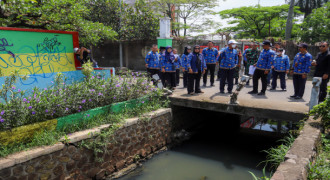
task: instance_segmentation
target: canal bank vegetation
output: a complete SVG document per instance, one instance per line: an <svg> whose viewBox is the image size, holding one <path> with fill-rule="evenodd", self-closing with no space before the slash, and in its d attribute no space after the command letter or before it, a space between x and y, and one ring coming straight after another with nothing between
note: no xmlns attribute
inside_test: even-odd
<svg viewBox="0 0 330 180"><path fill-rule="evenodd" d="M330 91L330 86L328 86L328 95L325 101L314 107L310 114L314 116L314 119L321 118L322 128L321 143L319 148L318 149L318 155L315 159L315 161L309 164L308 179L312 180L317 179L330 179L330 95L329 97Z"/></svg>
<svg viewBox="0 0 330 180"><path fill-rule="evenodd" d="M109 124L109 131L118 128L126 118L141 116L145 113L153 111L168 106L168 101L164 99L162 90L156 88L150 84L150 80L143 74L130 72L118 77L113 77L107 79L101 74L97 74L90 72L82 82L77 82L70 84L66 84L65 77L61 74L57 75L51 87L42 89L34 88L30 93L16 88L14 84L20 77L16 71L11 76L7 77L5 83L0 90L0 94L2 99L0 103L0 133L10 133L13 137L17 134L15 130L18 128L23 131L29 131L29 136L20 138L19 141L6 141L6 139L0 138L0 157L4 157L16 152L28 150L35 147L55 144L61 140L65 142L69 143L68 135L75 132L96 127L105 124ZM133 99L134 103L125 103L118 107L116 111L108 110L98 114L92 114L93 110L117 103L132 101ZM68 124L57 127L60 123L57 119L64 117L74 116L79 115L78 119L73 120ZM38 130L23 129L27 126L34 126L38 126ZM39 123L47 123L43 128ZM103 134L97 135L102 136Z"/></svg>

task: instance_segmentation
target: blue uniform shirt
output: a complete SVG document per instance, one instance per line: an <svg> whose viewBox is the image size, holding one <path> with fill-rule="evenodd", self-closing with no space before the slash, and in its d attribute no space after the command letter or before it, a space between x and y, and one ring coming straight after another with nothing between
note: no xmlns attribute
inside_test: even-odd
<svg viewBox="0 0 330 180"><path fill-rule="evenodd" d="M180 56L178 54L174 54L175 58L177 58L177 61L175 62L174 63L176 67L176 69L180 69L181 67L182 62L181 61Z"/></svg>
<svg viewBox="0 0 330 180"><path fill-rule="evenodd" d="M215 64L217 59L218 54L218 50L215 48L210 49L208 48L204 48L202 52L204 58L206 62L206 64Z"/></svg>
<svg viewBox="0 0 330 180"><path fill-rule="evenodd" d="M244 51L243 55L243 59L246 63L247 61L246 54L249 49L250 51L250 48L248 48Z"/></svg>
<svg viewBox="0 0 330 180"><path fill-rule="evenodd" d="M311 65L312 61L312 55L310 53L302 54L300 51L295 57L293 63L294 70L294 74L306 74L310 72ZM297 62L297 67L296 65Z"/></svg>
<svg viewBox="0 0 330 180"><path fill-rule="evenodd" d="M187 67L189 69L191 68L193 72L194 73L198 73L199 69L200 70L202 71L206 69L206 63L204 59L202 54L199 54L199 58L201 61L200 65L202 66L198 67L197 66L197 62L196 64L197 59L197 55L192 53L191 52L188 56L188 60Z"/></svg>
<svg viewBox="0 0 330 180"><path fill-rule="evenodd" d="M218 60L220 64L220 68L223 69L231 69L235 68L238 63L238 54L237 50L233 49L230 49L228 46L227 48L223 50L223 51L220 55L218 59Z"/></svg>
<svg viewBox="0 0 330 180"><path fill-rule="evenodd" d="M187 63L188 65L188 55L183 54L181 57L181 67L185 69L186 70L188 70Z"/></svg>
<svg viewBox="0 0 330 180"><path fill-rule="evenodd" d="M272 63L274 58L275 58L275 52L269 49L267 50L265 49L264 48L260 54L259 58L257 62L256 68L258 69L265 70L270 70L271 68Z"/></svg>
<svg viewBox="0 0 330 180"><path fill-rule="evenodd" d="M272 66L274 66L274 70L278 72L284 72L288 70L289 70L290 66L290 64L289 59L287 55L283 55L281 56L275 56L274 60L273 58Z"/></svg>
<svg viewBox="0 0 330 180"><path fill-rule="evenodd" d="M152 51L150 51L147 55L145 59L146 64L148 64L148 68L153 69L159 69L160 67L159 55L156 51L155 53Z"/></svg>
<svg viewBox="0 0 330 180"><path fill-rule="evenodd" d="M165 72L176 72L176 67L174 63L175 59L173 52L172 54L171 52L170 59L166 59L165 56L165 52L161 57L161 67L165 69Z"/></svg>

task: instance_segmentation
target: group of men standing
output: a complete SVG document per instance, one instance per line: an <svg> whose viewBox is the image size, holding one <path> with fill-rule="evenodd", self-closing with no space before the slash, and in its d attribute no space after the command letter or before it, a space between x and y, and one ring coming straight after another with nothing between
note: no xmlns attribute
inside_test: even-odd
<svg viewBox="0 0 330 180"><path fill-rule="evenodd" d="M329 80L330 66L330 61L329 44L326 42L321 43L320 52L317 56L316 61L313 61L312 55L307 51L308 45L303 43L299 45L299 52L295 57L291 67L289 59L284 50L278 42L271 50L271 42L266 40L261 44L263 49L259 52L258 47L259 43L252 43L251 48L246 49L243 54L237 49L236 40L229 40L227 46L219 51L213 47L214 43L211 41L208 42L208 47L204 48L202 52L199 45L194 46L193 49L189 46L185 47L184 53L181 57L177 54L177 50L171 47L167 47L158 53L158 49L157 45L153 45L145 60L147 69L149 75L159 74L162 80L163 85L173 90L179 85L180 70L183 70L183 86L188 89L188 94L203 93L200 87L200 80L203 75L203 86L206 86L208 73L210 71L210 86L214 86L216 66L219 65L220 93L224 93L226 84L228 93L232 93L234 83L234 79L238 78L238 74L241 64L241 60L244 60L245 74L252 76L253 84L253 90L248 93L250 94L265 95L267 87L267 79L272 75L272 82L270 90L275 90L277 86L277 79L279 76L282 91L286 91L286 87L285 76L291 71L293 76L294 94L290 97L296 99L301 99L304 93L307 75L310 71L311 66L316 66L314 77L322 77L322 81L320 91L320 102L326 98L327 84ZM260 78L262 83L261 91L258 91L258 82Z"/></svg>

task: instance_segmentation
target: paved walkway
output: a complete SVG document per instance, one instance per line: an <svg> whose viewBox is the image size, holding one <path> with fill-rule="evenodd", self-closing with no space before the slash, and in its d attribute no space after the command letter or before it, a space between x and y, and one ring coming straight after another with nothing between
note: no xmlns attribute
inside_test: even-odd
<svg viewBox="0 0 330 180"><path fill-rule="evenodd" d="M239 106L243 106L252 108L256 108L276 110L289 112L300 113L307 113L309 109L308 103L310 99L312 85L312 81L307 81L306 85L305 92L303 99L297 100L288 98L293 94L293 84L292 80L287 80L287 92L280 91L280 89L273 91L269 91L267 87L266 96L252 95L248 94L247 92L252 90L251 82L250 86L244 87L238 96ZM224 104L228 104L231 95L227 93L227 85L225 88L225 94L220 94L219 85L219 81L216 81L214 87L210 87L208 83L208 87L202 87L203 94L187 95L187 89L183 87L182 79L178 88L175 90L173 95L171 97L172 101L179 100L184 100L184 99L203 102L219 103ZM261 80L259 83L259 92L261 88ZM233 92L237 86L234 84ZM279 79L278 81L278 87L279 85ZM202 79L201 82L202 85Z"/></svg>

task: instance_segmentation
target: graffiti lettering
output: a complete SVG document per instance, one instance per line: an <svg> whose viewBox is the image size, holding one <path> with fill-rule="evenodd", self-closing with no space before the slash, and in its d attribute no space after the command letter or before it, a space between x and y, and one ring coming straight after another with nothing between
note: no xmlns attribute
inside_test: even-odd
<svg viewBox="0 0 330 180"><path fill-rule="evenodd" d="M68 71L72 70L74 61L73 60L73 55L70 59L68 56L66 47L62 45L58 41L56 37L51 39L45 38L43 42L38 44L34 47L26 45L21 47L15 52L16 56L10 56L5 60L0 55L0 67L4 69L17 69L21 72L28 73L30 78L26 81L20 81L25 85L30 85L38 82L38 78L51 78L57 72ZM3 46L0 45L0 49L4 47L9 46L6 40L1 42Z"/></svg>
<svg viewBox="0 0 330 180"><path fill-rule="evenodd" d="M15 55L10 51L6 50L6 47L11 46L13 46L13 44L9 45L7 39L3 38L1 39L0 40L0 53L2 51L6 52L12 56L15 57Z"/></svg>

